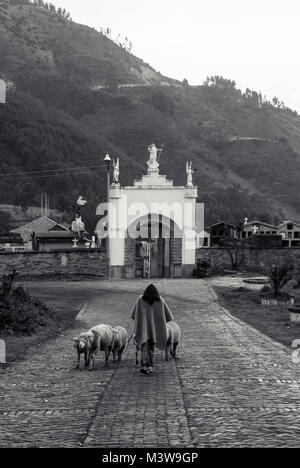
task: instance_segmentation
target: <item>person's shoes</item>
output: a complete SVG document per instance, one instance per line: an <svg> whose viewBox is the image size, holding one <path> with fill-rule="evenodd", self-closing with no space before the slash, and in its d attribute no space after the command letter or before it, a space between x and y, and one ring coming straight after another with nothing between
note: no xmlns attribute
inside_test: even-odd
<svg viewBox="0 0 300 468"><path fill-rule="evenodd" d="M148 370L148 371L150 374L153 373L153 367L149 367Z"/></svg>
<svg viewBox="0 0 300 468"><path fill-rule="evenodd" d="M150 368L144 367L139 371L142 373L147 375L148 373L149 375L149 369Z"/></svg>

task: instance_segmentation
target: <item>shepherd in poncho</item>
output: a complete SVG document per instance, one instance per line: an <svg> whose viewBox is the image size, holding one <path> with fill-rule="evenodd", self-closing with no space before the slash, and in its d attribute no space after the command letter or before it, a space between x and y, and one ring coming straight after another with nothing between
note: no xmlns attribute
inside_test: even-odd
<svg viewBox="0 0 300 468"><path fill-rule="evenodd" d="M141 373L148 374L153 372L153 368L154 346L164 351L167 341L167 322L173 321L173 317L167 304L164 299L160 296L158 291L155 286L151 284L147 288L142 296L140 296L134 307L131 317L135 322L134 326L135 342L141 351L142 357L142 366Z"/></svg>

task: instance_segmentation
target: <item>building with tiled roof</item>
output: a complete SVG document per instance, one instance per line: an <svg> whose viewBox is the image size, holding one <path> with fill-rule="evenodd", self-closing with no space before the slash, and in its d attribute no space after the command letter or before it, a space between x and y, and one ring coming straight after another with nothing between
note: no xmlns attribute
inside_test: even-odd
<svg viewBox="0 0 300 468"><path fill-rule="evenodd" d="M50 231L69 231L68 228L45 216L36 219L18 228L11 231L12 233L16 233L20 234L23 239L24 243L30 242L32 239L32 235L34 234L36 235L40 233L44 233Z"/></svg>

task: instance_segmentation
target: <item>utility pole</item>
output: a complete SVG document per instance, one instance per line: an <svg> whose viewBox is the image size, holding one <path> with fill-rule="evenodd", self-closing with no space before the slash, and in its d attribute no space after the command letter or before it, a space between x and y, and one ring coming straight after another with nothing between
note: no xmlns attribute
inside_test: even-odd
<svg viewBox="0 0 300 468"><path fill-rule="evenodd" d="M49 216L49 195L46 193L41 193L41 216Z"/></svg>
<svg viewBox="0 0 300 468"><path fill-rule="evenodd" d="M109 280L110 276L110 240L109 235L110 237L109 229L110 231L109 221L109 217L110 213L109 212L110 192L110 181L111 163L111 159L108 153L107 153L104 159L105 165L106 163L107 181L107 208L108 206L107 215L107 220L108 218L107 225L107 236L106 240L107 260L107 277Z"/></svg>

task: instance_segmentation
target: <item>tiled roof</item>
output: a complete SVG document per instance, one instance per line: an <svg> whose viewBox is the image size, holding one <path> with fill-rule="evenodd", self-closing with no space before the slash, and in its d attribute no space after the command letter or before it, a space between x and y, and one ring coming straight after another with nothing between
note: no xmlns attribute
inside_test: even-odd
<svg viewBox="0 0 300 468"><path fill-rule="evenodd" d="M248 227L254 225L260 225L269 227L275 230L276 229L277 231L278 227L277 226L264 222L257 220L252 220L254 221L250 221L242 225L244 226L241 227Z"/></svg>
<svg viewBox="0 0 300 468"><path fill-rule="evenodd" d="M292 224L298 227L300 227L300 224L296 222L288 220L286 221L285 221L281 223L280 222L279 228L283 228L284 226L288 224Z"/></svg>
<svg viewBox="0 0 300 468"><path fill-rule="evenodd" d="M45 216L43 216L25 225L11 231L12 233L20 233L25 243L31 240L31 236L33 232L38 233L50 231L53 231L55 227L62 231L68 231L68 228L65 227L52 220Z"/></svg>

